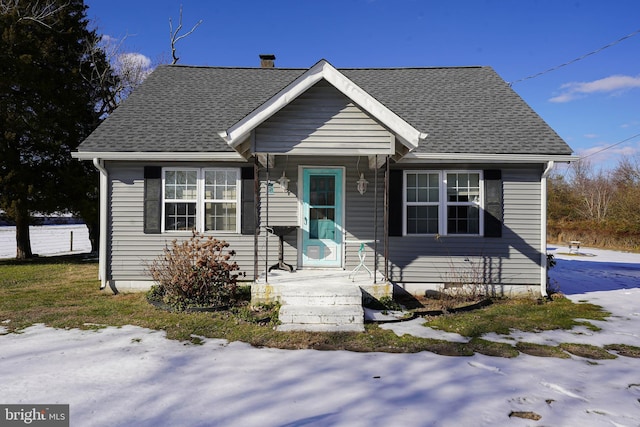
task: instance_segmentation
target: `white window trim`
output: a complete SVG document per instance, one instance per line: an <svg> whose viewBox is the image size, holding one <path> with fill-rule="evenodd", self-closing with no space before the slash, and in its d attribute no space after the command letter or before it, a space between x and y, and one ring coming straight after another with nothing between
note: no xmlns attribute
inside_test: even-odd
<svg viewBox="0 0 640 427"><path fill-rule="evenodd" d="M478 233L456 233L448 234L447 229L447 223L442 224L444 231L441 235L456 236L484 236L484 179L482 170L444 170L443 172L441 185L443 187L442 191L444 196L442 210L443 210L442 215L444 221L447 221L447 206L466 206L477 205L479 209L479 216ZM479 176L479 203L467 202L449 202L447 198L447 175L452 173L461 174L473 174L477 173Z"/></svg>
<svg viewBox="0 0 640 427"><path fill-rule="evenodd" d="M211 233L220 233L235 234L240 232L241 212L241 171L237 168L213 168L210 167L201 169L201 178L199 182L199 196L202 200L201 214L198 223L202 232ZM205 203L236 203L236 210L235 214L236 218L236 226L235 230L205 230L205 219L204 210ZM224 172L233 172L236 174L235 189L235 200L231 199L205 199L205 175L207 171Z"/></svg>
<svg viewBox="0 0 640 427"><path fill-rule="evenodd" d="M408 204L407 199L407 174L416 173L421 174L438 173L439 177L439 181L438 226L439 230L437 235L455 237L484 237L484 207L485 203L484 186L484 178L482 170L466 170L462 169L444 170L437 170L413 169L403 171L403 192L402 227L402 235L407 237L436 236L436 234L428 233L419 234L415 233L407 233L407 206L416 205L412 203ZM448 234L447 229L447 206L467 206L474 203L470 202L448 202L447 197L447 175L452 173L479 174L479 196L480 200L478 204L479 210L479 234L466 234L462 233ZM421 205L429 205L427 204L418 204Z"/></svg>
<svg viewBox="0 0 640 427"><path fill-rule="evenodd" d="M168 199L165 194L166 188L166 176L167 172L176 171L193 171L197 172L197 180L196 182L197 188L199 187L200 175L198 168L188 167L168 167L166 168L162 168L162 180L161 184L162 188L161 219L161 233L184 233L190 230L166 230L166 207L167 203L195 203L196 207L196 229L198 226L198 217L199 213L198 200L198 194L196 194L196 198L194 202L192 199ZM199 194L199 189L197 191Z"/></svg>
<svg viewBox="0 0 640 427"><path fill-rule="evenodd" d="M440 234L442 223L442 181L443 183L442 171L436 170L405 170L403 176L403 235L408 236L434 236L436 234L426 233L407 233L407 208L410 206L438 206L438 225L439 229L437 234ZM439 186L438 191L438 203L430 202L407 202L407 176L410 174L437 174Z"/></svg>
<svg viewBox="0 0 640 427"><path fill-rule="evenodd" d="M192 201L183 199L166 199L165 195L166 171L197 171L197 177L196 216L196 231L208 234L236 234L240 233L241 221L241 172L239 168L223 168L207 167L203 168L185 167L162 167L162 186L161 233L179 233L192 232L189 230L167 230L165 222L166 214L166 203L193 203ZM205 171L233 171L236 175L236 195L235 200L225 199L226 200L205 199ZM236 202L236 226L235 230L204 230L205 226L205 221L204 208L206 202Z"/></svg>

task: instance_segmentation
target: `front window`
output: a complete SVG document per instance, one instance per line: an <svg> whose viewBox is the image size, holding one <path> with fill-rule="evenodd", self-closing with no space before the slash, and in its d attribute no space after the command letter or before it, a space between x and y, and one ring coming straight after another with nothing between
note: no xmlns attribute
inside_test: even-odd
<svg viewBox="0 0 640 427"><path fill-rule="evenodd" d="M237 225L236 215L237 201L238 175L236 170L205 170L204 204L205 218L205 231L213 230L220 231L236 231Z"/></svg>
<svg viewBox="0 0 640 427"><path fill-rule="evenodd" d="M198 170L167 170L165 173L164 188L165 214L165 230L169 231L188 230L195 229L196 223L196 214L198 178Z"/></svg>
<svg viewBox="0 0 640 427"><path fill-rule="evenodd" d="M480 222L479 218L480 212L480 178L479 173L447 173L446 185L447 191L447 234L480 234L479 226Z"/></svg>
<svg viewBox="0 0 640 427"><path fill-rule="evenodd" d="M406 228L407 234L437 234L439 230L440 175L438 172L430 173L408 172L406 175Z"/></svg>
<svg viewBox="0 0 640 427"><path fill-rule="evenodd" d="M165 168L163 176L163 187L164 231L215 231L238 232L239 171L235 169L191 169Z"/></svg>
<svg viewBox="0 0 640 427"><path fill-rule="evenodd" d="M406 235L481 235L481 183L482 177L479 171L466 171L462 172L446 171L405 171L404 178L404 231Z"/></svg>

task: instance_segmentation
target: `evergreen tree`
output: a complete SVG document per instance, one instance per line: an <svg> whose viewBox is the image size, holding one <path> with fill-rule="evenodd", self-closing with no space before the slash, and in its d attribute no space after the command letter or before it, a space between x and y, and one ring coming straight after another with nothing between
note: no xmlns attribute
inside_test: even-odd
<svg viewBox="0 0 640 427"><path fill-rule="evenodd" d="M83 0L54 0L39 2L14 0L0 2L0 207L16 224L17 259L32 257L29 233L31 212L51 213L55 211L74 210L84 201L77 198L94 197L97 185L96 172L73 161L70 154L98 123L100 118L96 108L102 88L90 78L93 69L109 67L103 55L96 55L94 51L96 34L89 29Z"/></svg>

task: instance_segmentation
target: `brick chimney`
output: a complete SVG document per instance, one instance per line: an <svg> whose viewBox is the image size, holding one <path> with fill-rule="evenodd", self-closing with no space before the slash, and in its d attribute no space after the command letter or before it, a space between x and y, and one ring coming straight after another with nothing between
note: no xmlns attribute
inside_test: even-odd
<svg viewBox="0 0 640 427"><path fill-rule="evenodd" d="M260 67L263 68L274 68L274 62L276 58L275 55L271 54L261 54L259 55L260 59Z"/></svg>

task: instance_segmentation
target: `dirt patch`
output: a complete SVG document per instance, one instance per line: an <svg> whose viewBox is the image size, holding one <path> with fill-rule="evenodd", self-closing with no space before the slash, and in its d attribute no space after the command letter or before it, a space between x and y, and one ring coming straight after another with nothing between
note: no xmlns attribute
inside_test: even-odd
<svg viewBox="0 0 640 427"><path fill-rule="evenodd" d="M509 414L509 418L514 417L526 419L538 421L542 418L539 414L529 411L513 411Z"/></svg>
<svg viewBox="0 0 640 427"><path fill-rule="evenodd" d="M640 347L633 346L622 344L611 344L603 347L607 350L611 351L619 355L626 357L636 358L640 358Z"/></svg>
<svg viewBox="0 0 640 427"><path fill-rule="evenodd" d="M413 295L407 292L401 291L396 291L393 296L393 300L407 309L412 311L418 316L437 316L442 314L469 311L484 307L492 304L492 300L489 298L480 297L473 299L454 298L442 293L436 291L428 292L423 295Z"/></svg>

